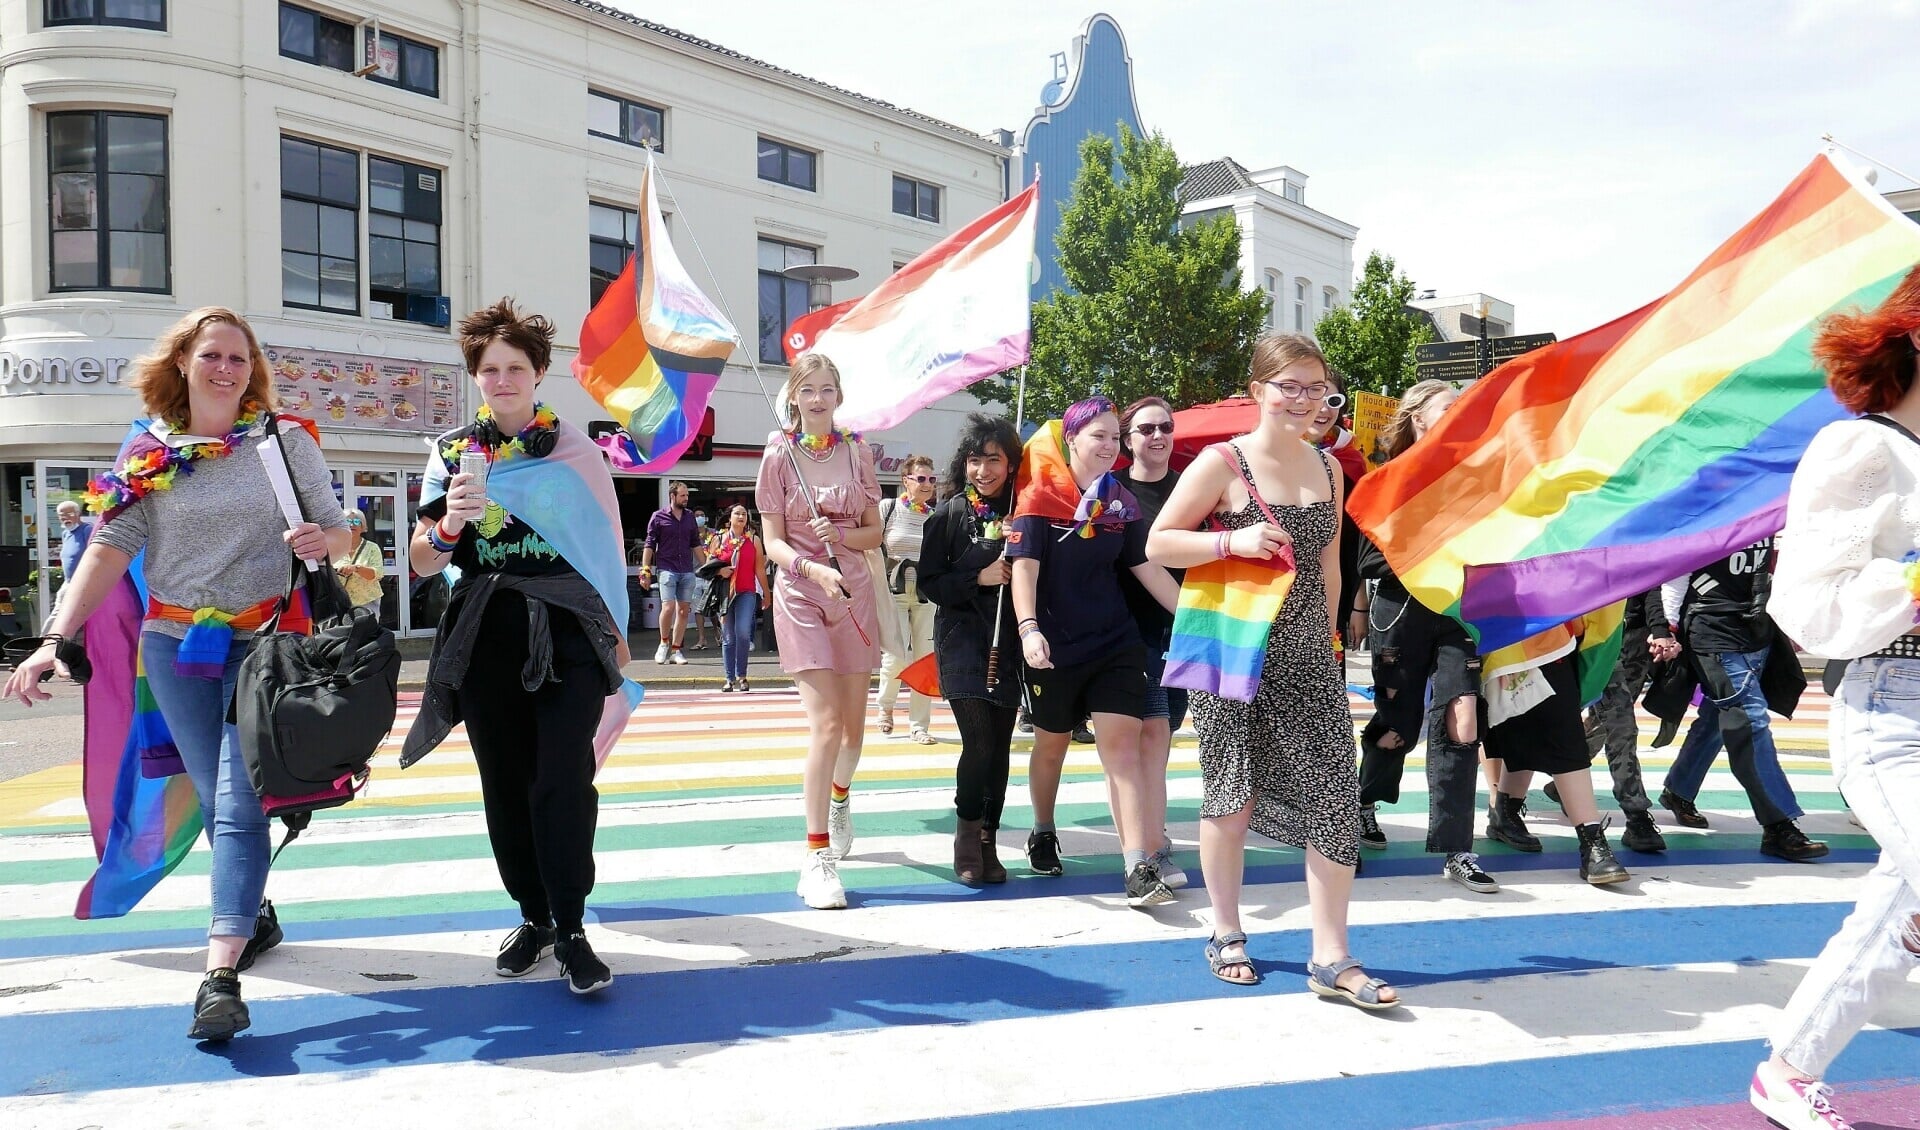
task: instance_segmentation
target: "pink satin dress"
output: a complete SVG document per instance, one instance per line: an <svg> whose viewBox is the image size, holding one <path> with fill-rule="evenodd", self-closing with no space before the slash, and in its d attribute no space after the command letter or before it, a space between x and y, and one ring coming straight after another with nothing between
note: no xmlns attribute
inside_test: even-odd
<svg viewBox="0 0 1920 1130"><path fill-rule="evenodd" d="M839 674L871 674L880 662L874 586L864 553L836 545L836 557L850 600L799 577L794 570L779 569L771 603L782 671L789 673L826 669ZM794 456L821 479L834 479L833 485L808 487L796 474L783 432L770 435L756 483L756 505L762 514L783 515L786 541L799 555L826 562L826 547L813 531L806 493L811 488L820 514L842 530L856 528L866 508L876 505L880 496L872 450L863 442L838 444L829 460L816 466L798 451Z"/></svg>

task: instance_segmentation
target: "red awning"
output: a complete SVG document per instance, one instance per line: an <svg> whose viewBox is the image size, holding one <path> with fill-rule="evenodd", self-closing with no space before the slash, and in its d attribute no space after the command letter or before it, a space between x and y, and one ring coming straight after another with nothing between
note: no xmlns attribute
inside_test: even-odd
<svg viewBox="0 0 1920 1130"><path fill-rule="evenodd" d="M1182 470L1207 446L1251 432L1258 424L1258 410L1254 401L1246 397L1232 397L1215 403L1200 405L1175 412L1173 418L1175 426L1174 447L1170 462L1173 469Z"/></svg>

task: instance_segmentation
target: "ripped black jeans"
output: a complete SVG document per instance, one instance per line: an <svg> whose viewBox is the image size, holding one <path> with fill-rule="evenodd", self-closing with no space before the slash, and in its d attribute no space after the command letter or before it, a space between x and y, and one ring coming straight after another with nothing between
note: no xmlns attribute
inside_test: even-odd
<svg viewBox="0 0 1920 1130"><path fill-rule="evenodd" d="M1462 696L1478 696L1481 664L1473 641L1462 625L1412 600L1403 601L1376 594L1371 606L1369 639L1375 688L1374 715L1362 732L1359 780L1361 804L1398 802L1405 758L1416 742L1424 714L1427 742L1425 758L1429 801L1428 852L1448 854L1473 850L1480 741L1458 742L1449 737L1446 718L1448 705ZM1401 737L1396 749L1383 748L1379 741L1390 732ZM1431 683L1431 706L1426 697Z"/></svg>

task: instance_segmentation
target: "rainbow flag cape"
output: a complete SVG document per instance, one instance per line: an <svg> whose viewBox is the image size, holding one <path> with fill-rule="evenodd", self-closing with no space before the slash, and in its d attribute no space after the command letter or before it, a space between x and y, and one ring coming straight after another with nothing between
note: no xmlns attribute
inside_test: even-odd
<svg viewBox="0 0 1920 1130"><path fill-rule="evenodd" d="M600 440L616 469L657 474L673 466L697 436L711 395L739 336L732 325L693 283L673 250L658 203L655 173L650 150L640 192L640 229L636 251L583 321L573 372L583 388L610 412L624 432Z"/></svg>
<svg viewBox="0 0 1920 1130"><path fill-rule="evenodd" d="M621 529L617 497L600 448L564 419L557 424L555 447L545 458L511 458L492 464L487 481L487 497L516 519L527 524L565 558L598 592L617 626L625 628L629 615L624 553L617 533ZM641 685L629 679L605 700L595 739L596 758L603 765L645 692ZM427 461L420 497L422 506L445 495L450 473L436 443Z"/></svg>
<svg viewBox="0 0 1920 1130"><path fill-rule="evenodd" d="M785 337L790 356L811 350L832 358L841 376L845 403L835 414L837 424L855 430L879 430L899 425L915 411L984 378L1026 363L1030 351L1030 271L1034 253L1038 179L1035 183L918 256L860 300L831 307L794 321Z"/></svg>
<svg viewBox="0 0 1920 1130"><path fill-rule="evenodd" d="M1920 259L1920 228L1824 154L1813 161L1770 206L1720 247L1670 294L1611 323L1508 362L1474 384L1421 442L1355 485L1349 509L1417 599L1466 622L1486 652L1515 643L1602 604L1625 599L1780 529L1790 477L1812 435L1843 415L1809 353L1818 322L1831 311L1875 305Z"/></svg>
<svg viewBox="0 0 1920 1130"><path fill-rule="evenodd" d="M1053 419L1037 430L1024 446L1016 483L1016 497L1013 517L1040 516L1052 521L1076 522L1075 533L1082 537L1092 537L1095 525L1122 525L1143 516L1137 500L1111 471L1082 491L1070 470L1062 422Z"/></svg>

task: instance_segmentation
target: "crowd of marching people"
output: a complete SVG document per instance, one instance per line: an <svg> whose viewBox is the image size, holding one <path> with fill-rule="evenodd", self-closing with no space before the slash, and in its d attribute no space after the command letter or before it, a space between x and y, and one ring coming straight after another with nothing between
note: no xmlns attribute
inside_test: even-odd
<svg viewBox="0 0 1920 1130"><path fill-rule="evenodd" d="M1023 707L1033 726L1024 839L1012 841L1035 877L1066 871L1055 811L1072 734L1090 724L1106 788L1128 906L1166 905L1190 882L1168 829L1167 769L1173 734L1193 719L1202 780L1197 864L1213 914L1203 956L1212 976L1241 987L1261 982L1240 911L1248 831L1303 851L1312 930L1307 987L1369 1011L1396 1008L1402 998L1348 948L1347 913L1363 854L1389 846L1378 811L1399 801L1406 758L1424 745L1425 845L1442 880L1483 895L1501 889L1477 843L1541 853L1537 810L1557 806L1576 836L1577 877L1598 887L1629 879L1596 800L1590 763L1604 752L1630 858L1666 850L1655 807L1683 828L1707 828L1700 790L1722 749L1760 824L1759 852L1798 864L1828 853L1806 834L1768 719L1791 715L1805 686L1797 649L1835 658L1831 757L1846 803L1884 849L1854 912L1807 974L1751 1084L1754 1104L1792 1125L1841 1126L1818 1079L1886 987L1911 972L1920 951L1920 636L1914 627L1920 570L1920 270L1878 310L1830 319L1816 347L1838 400L1858 417L1820 432L1794 480L1785 529L1633 599L1484 655L1460 620L1424 605L1343 504L1367 468L1347 443L1340 379L1308 336L1276 333L1257 342L1246 387L1258 425L1173 469L1173 406L1154 396L1123 407L1093 395L1024 439L1002 415L970 416L942 472L928 455L905 460L898 496L884 499L871 448L834 418L844 399L835 363L811 353L792 364L754 488L757 513L736 505L710 530L687 513L683 485L648 525L639 571L664 599L658 662L680 662L690 613L717 617L727 692L745 691L754 619L765 611L807 717L798 897L813 909L848 907L840 863L855 854L855 791L876 670L882 677L877 729L891 735L903 687L909 739L931 744L931 696L945 699L960 733L953 802L952 875L965 886L1000 884L1014 733ZM458 571L402 764L414 764L461 722L471 737L499 879L523 919L499 947L497 973L518 978L553 955L572 992L593 993L613 979L584 928L594 874L596 734L627 659L624 548L613 525L591 520L608 469L537 395L551 358L553 326L505 300L462 321L458 338L481 405L474 420L437 441L407 555L419 575ZM212 921L192 1035L222 1041L249 1025L238 975L283 936L265 901L268 823L234 750L234 669L286 590L288 557L337 560L355 552L354 530L333 502L319 448L299 427L283 433L294 488L317 519L287 528L235 518L270 489L253 457L275 410L263 352L242 317L210 307L164 335L134 380L150 417L128 447L41 644L8 679L6 696L27 701L138 555L147 588L142 669L197 794L212 852ZM1412 459L1458 393L1429 380L1408 389L1381 440L1387 460ZM1669 742L1699 704L1656 798L1643 781L1635 707L1644 700ZM1373 711L1355 741L1343 647L1367 650ZM545 498L574 519L556 525L533 510Z"/></svg>

